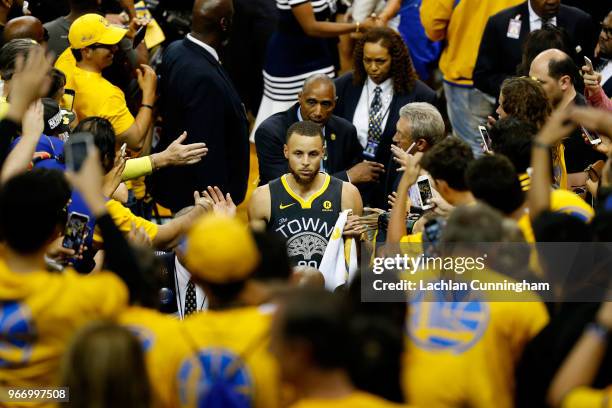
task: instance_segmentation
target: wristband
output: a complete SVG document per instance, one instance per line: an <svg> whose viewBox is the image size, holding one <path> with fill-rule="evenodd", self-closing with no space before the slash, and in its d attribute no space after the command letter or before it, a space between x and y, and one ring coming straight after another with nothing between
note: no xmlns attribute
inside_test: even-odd
<svg viewBox="0 0 612 408"><path fill-rule="evenodd" d="M591 322L586 326L585 331L593 334L597 336L601 340L605 342L609 341L611 329L602 324L598 322Z"/></svg>
<svg viewBox="0 0 612 408"><path fill-rule="evenodd" d="M141 104L141 108L147 108L153 110L154 110L154 107L152 105L146 104Z"/></svg>
<svg viewBox="0 0 612 408"><path fill-rule="evenodd" d="M536 139L534 139L533 142L532 141L534 147L546 149L550 149L552 146L548 144L544 143L541 142Z"/></svg>

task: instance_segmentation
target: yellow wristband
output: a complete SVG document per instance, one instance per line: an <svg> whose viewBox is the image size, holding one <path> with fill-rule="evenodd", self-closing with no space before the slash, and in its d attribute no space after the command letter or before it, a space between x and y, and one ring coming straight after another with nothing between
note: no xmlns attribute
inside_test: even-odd
<svg viewBox="0 0 612 408"><path fill-rule="evenodd" d="M133 179L151 174L153 170L152 164L149 156L142 157L133 159L128 159L126 162L125 168L122 174L122 181L130 180Z"/></svg>

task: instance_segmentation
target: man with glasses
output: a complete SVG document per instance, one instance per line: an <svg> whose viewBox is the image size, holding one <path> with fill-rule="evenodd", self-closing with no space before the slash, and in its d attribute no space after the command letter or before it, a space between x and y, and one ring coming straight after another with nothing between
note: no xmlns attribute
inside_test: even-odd
<svg viewBox="0 0 612 408"><path fill-rule="evenodd" d="M112 65L114 55L118 50L118 44L126 34L128 30L111 25L104 17L93 13L78 17L71 26L68 37L72 53L77 61L73 71L66 74L67 78L66 89L75 90L74 110L80 120L92 116L98 116L109 120L113 126L119 143L126 142L129 148L139 150L143 145L146 134L151 124L157 84L157 75L150 66L141 65L142 69L137 71L138 77L138 83L143 93L141 106L135 119L128 109L124 93L117 87L102 77L102 70Z"/></svg>
<svg viewBox="0 0 612 408"><path fill-rule="evenodd" d="M598 49L596 65L595 67L597 71L601 73L601 85L606 95L611 96L612 94L612 9L601 24L601 30L598 41Z"/></svg>

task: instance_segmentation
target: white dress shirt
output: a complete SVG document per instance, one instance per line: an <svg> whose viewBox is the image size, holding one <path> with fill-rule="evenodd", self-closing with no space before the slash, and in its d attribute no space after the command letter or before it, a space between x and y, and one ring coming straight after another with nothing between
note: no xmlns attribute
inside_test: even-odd
<svg viewBox="0 0 612 408"><path fill-rule="evenodd" d="M602 67L600 72L602 76L601 81L602 85L606 83L611 77L612 79L612 59L611 59Z"/></svg>
<svg viewBox="0 0 612 408"><path fill-rule="evenodd" d="M215 59L215 60L219 61L219 57L218 54L214 48L207 44L197 39L190 34L187 34L186 39L202 47L203 48L212 55Z"/></svg>
<svg viewBox="0 0 612 408"><path fill-rule="evenodd" d="M175 274L176 280L175 282L177 290L176 299L177 300L178 314L180 319L184 319L185 302L187 286L191 278L191 274L186 269L179 261L177 256L175 259ZM202 289L197 285L195 285L197 310L198 311L204 310L208 308L208 301Z"/></svg>
<svg viewBox="0 0 612 408"><path fill-rule="evenodd" d="M392 77L377 85L368 77L365 85L363 86L361 95L355 110L352 122L356 128L359 141L363 148L365 148L368 140L369 116L369 109L375 95L374 89L380 85L382 91L381 96L382 107L380 113L383 117L381 127L384 131L388 119L391 102L394 95Z"/></svg>
<svg viewBox="0 0 612 408"><path fill-rule="evenodd" d="M538 16L531 6L531 0L528 1L529 17L529 22L530 32L537 30L542 28L542 24L543 22L540 16ZM557 19L558 18L554 17L547 22L552 25L557 26Z"/></svg>

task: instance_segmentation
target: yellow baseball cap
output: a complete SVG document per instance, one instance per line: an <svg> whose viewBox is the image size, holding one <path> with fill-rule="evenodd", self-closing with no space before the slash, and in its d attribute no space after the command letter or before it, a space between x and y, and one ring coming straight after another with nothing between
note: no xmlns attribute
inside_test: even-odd
<svg viewBox="0 0 612 408"><path fill-rule="evenodd" d="M80 17L73 22L70 28L68 38L72 49L80 49L95 44L113 45L119 43L128 30L110 24L107 19L100 15L91 13Z"/></svg>
<svg viewBox="0 0 612 408"><path fill-rule="evenodd" d="M260 262L260 255L254 239L252 235L246 226L234 218L212 214L207 214L199 219L192 227L188 233L184 257L186 267L192 275L210 283L223 284L246 280Z"/></svg>

